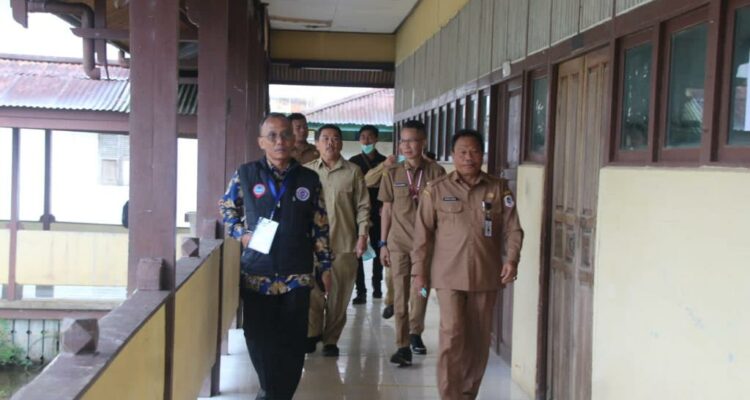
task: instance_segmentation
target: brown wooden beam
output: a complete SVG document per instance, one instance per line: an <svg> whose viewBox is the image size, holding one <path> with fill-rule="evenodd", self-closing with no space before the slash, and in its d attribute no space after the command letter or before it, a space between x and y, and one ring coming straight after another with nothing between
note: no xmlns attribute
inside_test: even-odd
<svg viewBox="0 0 750 400"><path fill-rule="evenodd" d="M94 0L94 28L107 28L107 0ZM98 64L107 64L107 44L106 40L96 40L95 44L95 48Z"/></svg>
<svg viewBox="0 0 750 400"><path fill-rule="evenodd" d="M44 129L99 132L100 133L126 134L129 130L129 123L128 114L113 112L91 111L55 110L28 108L0 107L0 126L11 126L29 129ZM197 117L193 115L179 115L178 120L178 128L181 138L196 138L197 128Z"/></svg>
<svg viewBox="0 0 750 400"><path fill-rule="evenodd" d="M130 31L126 29L102 28L71 28L71 32L76 36L81 38L98 39L116 41L130 41ZM183 31L179 37L179 42L198 42L198 37L196 33L192 31Z"/></svg>
<svg viewBox="0 0 750 400"><path fill-rule="evenodd" d="M215 0L211 2L202 1L198 4L201 26L199 30L198 89L198 157L197 198L197 219L201 235L200 239L216 239L220 237L217 221L217 201L223 192L226 179L225 173L228 100L227 94L229 35L229 0ZM221 318L217 318L216 345L214 363L201 391L201 396L213 396L219 394L219 389L221 366L221 343L222 333ZM216 289L221 300L223 288L223 268L220 268ZM222 316L222 301L220 300L217 315ZM231 22L243 24L235 18Z"/></svg>
<svg viewBox="0 0 750 400"><path fill-rule="evenodd" d="M172 399L176 271L175 255L177 167L177 116L178 66L179 0L132 0L130 4L131 94L130 133L130 173L131 179L130 192L128 292L133 293L137 280L136 272L139 260L147 258L162 258L165 269L164 282L165 289L171 292L166 303L166 338L164 399Z"/></svg>
<svg viewBox="0 0 750 400"><path fill-rule="evenodd" d="M224 174L222 182L226 182L238 166L244 162L244 149L247 145L248 93L248 81L249 77L248 64L249 60L248 47L249 23L248 4L246 0L229 2L228 39L228 49L229 59L227 67L227 87L228 109L226 128L227 128Z"/></svg>

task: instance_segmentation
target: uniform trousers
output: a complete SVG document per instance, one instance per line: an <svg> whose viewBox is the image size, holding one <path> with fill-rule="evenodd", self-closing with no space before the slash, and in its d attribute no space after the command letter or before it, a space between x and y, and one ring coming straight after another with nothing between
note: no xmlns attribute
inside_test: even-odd
<svg viewBox="0 0 750 400"><path fill-rule="evenodd" d="M291 400L295 392L301 377L305 356L306 335L310 297L310 288L302 287L280 295L266 295L247 289L240 290L243 301L243 324L244 334L252 363L257 373L261 388L265 393L265 397L261 396L259 398L271 400Z"/></svg>
<svg viewBox="0 0 750 400"><path fill-rule="evenodd" d="M337 344L346 322L346 314L348 305L352 295L356 276L357 260L355 253L336 253L331 269L332 279L332 286L327 299L321 288L316 287L312 289L310 299L308 337L322 336L323 344Z"/></svg>
<svg viewBox="0 0 750 400"><path fill-rule="evenodd" d="M493 312L498 291L482 291L474 292L445 289L436 289L440 310L439 349L437 371L439 392L442 400L476 399L488 360Z"/></svg>
<svg viewBox="0 0 750 400"><path fill-rule="evenodd" d="M411 259L408 253L391 252L391 269L393 288L393 299L396 333L396 344L400 348L409 346L409 334L416 334L421 335L424 330L424 325L427 303L427 298L421 296L419 289L411 285Z"/></svg>

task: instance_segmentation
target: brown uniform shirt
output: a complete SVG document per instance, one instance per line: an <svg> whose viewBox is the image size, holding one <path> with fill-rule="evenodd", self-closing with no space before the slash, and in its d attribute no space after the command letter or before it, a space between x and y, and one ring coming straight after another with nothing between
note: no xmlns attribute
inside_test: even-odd
<svg viewBox="0 0 750 400"><path fill-rule="evenodd" d="M392 203L392 213L390 229L387 238L389 250L397 252L408 253L412 250L414 227L417 209L417 202L412 198L409 188L409 173L412 179L412 184L415 189L421 174L417 196L420 196L428 182L432 181L446 174L445 169L432 160L424 159L421 166L415 170L406 163L393 165L388 168L383 172L378 197L379 201Z"/></svg>
<svg viewBox="0 0 750 400"><path fill-rule="evenodd" d="M429 183L421 197L415 225L414 249L411 253L413 275L422 275L432 288L471 291L481 291L496 290L500 288L500 277L503 261L518 265L523 237L513 194L508 187L506 180L492 177L482 172L477 184L471 187L460 179L456 171ZM491 218L491 237L485 236L485 218ZM483 210L482 202L490 203L489 211ZM431 266L426 264L432 254Z"/></svg>
<svg viewBox="0 0 750 400"><path fill-rule="evenodd" d="M370 216L370 203L368 191L365 186L363 174L357 165L340 158L338 162L329 170L321 159L314 160L304 166L317 172L321 181L330 228L329 235L330 247L334 254L349 253L354 253L358 237L368 235Z"/></svg>
<svg viewBox="0 0 750 400"><path fill-rule="evenodd" d="M320 157L320 155L315 146L306 142L301 150L294 146L291 152L291 156L296 159L299 163L303 165L308 163Z"/></svg>

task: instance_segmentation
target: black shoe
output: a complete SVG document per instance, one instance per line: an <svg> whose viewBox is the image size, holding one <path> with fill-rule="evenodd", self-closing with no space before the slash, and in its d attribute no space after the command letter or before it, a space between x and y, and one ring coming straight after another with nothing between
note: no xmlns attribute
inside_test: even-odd
<svg viewBox="0 0 750 400"><path fill-rule="evenodd" d="M339 348L334 344L327 344L323 346L322 352L323 356L328 357L338 357L339 355Z"/></svg>
<svg viewBox="0 0 750 400"><path fill-rule="evenodd" d="M352 304L355 305L359 305L366 304L366 294L359 294L353 299Z"/></svg>
<svg viewBox="0 0 750 400"><path fill-rule="evenodd" d="M383 291L378 290L377 291L373 291L373 293L372 297L375 299L381 299L383 295L382 292Z"/></svg>
<svg viewBox="0 0 750 400"><path fill-rule="evenodd" d="M305 352L308 354L314 353L316 350L317 341L318 342L323 338L320 336L316 336L314 337L308 337L307 340Z"/></svg>
<svg viewBox="0 0 750 400"><path fill-rule="evenodd" d="M412 351L416 354L423 355L427 353L426 347L425 346L420 335L414 334L410 334L410 346Z"/></svg>
<svg viewBox="0 0 750 400"><path fill-rule="evenodd" d="M404 347L398 349L392 356L390 360L391 363L396 364L400 367L403 367L412 365L412 353L409 347Z"/></svg>
<svg viewBox="0 0 750 400"><path fill-rule="evenodd" d="M394 310L393 305L389 305L385 307L383 311L382 316L385 319L390 319L394 314Z"/></svg>

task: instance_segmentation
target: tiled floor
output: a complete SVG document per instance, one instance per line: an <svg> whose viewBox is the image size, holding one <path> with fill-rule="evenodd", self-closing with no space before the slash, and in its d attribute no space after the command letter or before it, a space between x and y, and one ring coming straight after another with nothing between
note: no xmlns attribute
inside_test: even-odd
<svg viewBox="0 0 750 400"><path fill-rule="evenodd" d="M381 317L382 301L369 299L367 306L349 306L347 326L339 343L341 354L338 359L322 357L319 343L318 351L307 358L302 379L294 400L360 400L439 399L436 383L436 353L437 349L439 316L437 300L433 294L430 300L425 332L423 338L428 348L427 356L415 356L413 365L408 368L398 368L387 361L395 350L393 319L385 320ZM229 355L222 357L221 395L216 399L253 399L259 387L257 379L248 355L241 330L232 330L230 334ZM478 399L486 400L526 400L530 399L510 378L510 370L507 364L492 352Z"/></svg>

